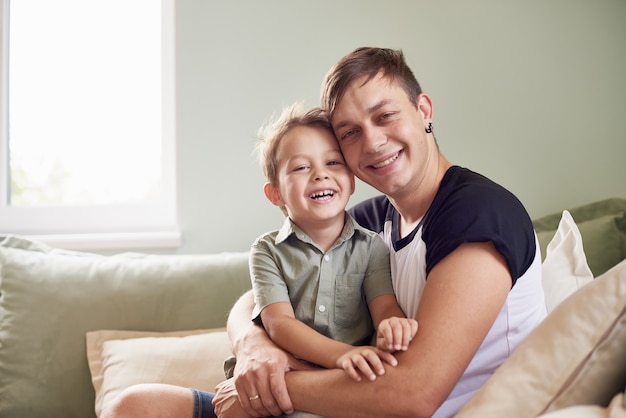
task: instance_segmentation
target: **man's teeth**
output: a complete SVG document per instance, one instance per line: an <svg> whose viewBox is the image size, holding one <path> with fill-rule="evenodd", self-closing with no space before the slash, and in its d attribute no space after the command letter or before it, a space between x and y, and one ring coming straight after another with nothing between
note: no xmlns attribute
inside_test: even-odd
<svg viewBox="0 0 626 418"><path fill-rule="evenodd" d="M310 195L310 198L318 200L323 200L332 198L334 196L335 192L331 190L326 190L322 191L316 192Z"/></svg>
<svg viewBox="0 0 626 418"><path fill-rule="evenodd" d="M399 154L395 154L395 155L377 164L371 165L375 168L381 168L388 165L397 159Z"/></svg>

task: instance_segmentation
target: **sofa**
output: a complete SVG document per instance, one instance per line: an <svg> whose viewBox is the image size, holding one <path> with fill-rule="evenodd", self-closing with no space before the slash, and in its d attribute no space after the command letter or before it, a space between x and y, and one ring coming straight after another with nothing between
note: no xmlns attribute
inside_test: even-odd
<svg viewBox="0 0 626 418"><path fill-rule="evenodd" d="M160 255L136 253L105 255L57 249L22 236L0 235L0 418L94 418L122 389L136 383L164 382L210 390L224 377L223 362L231 353L224 328L230 307L250 286L246 252L194 255ZM595 202L534 220L544 259L544 284L547 296L556 301L548 317L459 413L458 417L520 417L543 416L626 417L623 398L626 370L626 199L616 198Z"/></svg>

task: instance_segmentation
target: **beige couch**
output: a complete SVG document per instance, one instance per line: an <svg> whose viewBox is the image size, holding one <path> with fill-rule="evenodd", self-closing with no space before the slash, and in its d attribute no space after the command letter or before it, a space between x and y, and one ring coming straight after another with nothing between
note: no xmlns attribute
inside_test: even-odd
<svg viewBox="0 0 626 418"><path fill-rule="evenodd" d="M223 327L229 310L236 299L250 287L246 253L166 256L128 253L110 256L60 250L17 236L0 236L0 417L13 418L87 418L96 416L102 406L127 385L142 382L168 382L211 390L222 377L222 361L230 353ZM557 278L565 285L552 286L574 294L559 305L542 325L458 416L463 417L529 417L553 411L574 413L566 407L590 403L581 416L606 416L610 402L613 413L624 413L622 397L626 376L626 266L624 262L605 272L626 257L626 199L612 199L570 210L581 234L591 272L581 269L580 254L574 255L576 231L560 231L561 241L548 256L545 265L548 276ZM563 223L560 214L536 220L538 234L544 250Z"/></svg>

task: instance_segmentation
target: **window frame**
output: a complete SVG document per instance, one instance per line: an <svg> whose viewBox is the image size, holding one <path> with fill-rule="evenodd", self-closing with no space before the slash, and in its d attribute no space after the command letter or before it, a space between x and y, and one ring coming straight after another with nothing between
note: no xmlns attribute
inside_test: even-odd
<svg viewBox="0 0 626 418"><path fill-rule="evenodd" d="M58 247L83 250L141 248L178 248L182 240L177 217L175 100L175 21L174 0L161 0L162 92L162 185L161 202L154 204L66 207L17 207L9 205L8 109L8 48L9 0L0 0L0 21L2 25L0 32L0 235L16 234L30 237Z"/></svg>

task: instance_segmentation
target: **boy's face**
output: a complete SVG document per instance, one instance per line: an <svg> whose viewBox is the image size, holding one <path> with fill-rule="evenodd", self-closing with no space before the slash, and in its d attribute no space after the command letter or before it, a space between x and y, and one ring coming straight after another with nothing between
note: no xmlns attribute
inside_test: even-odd
<svg viewBox="0 0 626 418"><path fill-rule="evenodd" d="M425 129L432 118L432 109L430 100L424 93L418 97L418 108L414 106L405 92L397 82L391 82L380 74L364 84L362 78L352 81L334 110L331 121L347 163L357 177L389 196L393 198L399 198L418 189L432 160L439 154L435 142L427 140Z"/></svg>
<svg viewBox="0 0 626 418"><path fill-rule="evenodd" d="M320 127L298 126L288 131L281 140L278 150L278 186L266 184L265 193L269 200L277 206L285 206L290 217L299 227L305 229L307 225L315 226L318 221L338 220L339 216L343 224L344 210L355 188L354 177L346 165L334 135L327 130Z"/></svg>

